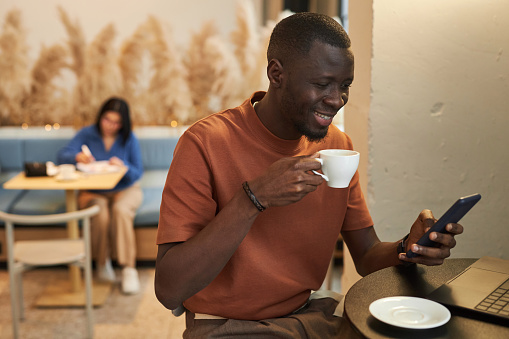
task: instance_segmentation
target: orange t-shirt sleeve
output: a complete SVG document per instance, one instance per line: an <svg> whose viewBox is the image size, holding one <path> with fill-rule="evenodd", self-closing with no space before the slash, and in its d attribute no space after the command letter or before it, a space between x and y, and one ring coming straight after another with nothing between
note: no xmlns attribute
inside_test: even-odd
<svg viewBox="0 0 509 339"><path fill-rule="evenodd" d="M162 197L157 238L157 244L186 241L200 231L213 219L217 209L217 205L213 198L211 182L208 159L200 140L193 133L187 132L182 135L175 149L173 159L167 177Z"/></svg>

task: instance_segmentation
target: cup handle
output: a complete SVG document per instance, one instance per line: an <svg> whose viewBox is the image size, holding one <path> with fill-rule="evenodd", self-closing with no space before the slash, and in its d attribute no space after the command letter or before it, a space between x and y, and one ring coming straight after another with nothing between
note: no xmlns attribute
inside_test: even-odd
<svg viewBox="0 0 509 339"><path fill-rule="evenodd" d="M328 182L329 180L329 178L324 174L318 172L314 170L312 170L313 173L320 176L325 180ZM323 165L323 159L319 158L316 158L317 161L320 162L321 165Z"/></svg>

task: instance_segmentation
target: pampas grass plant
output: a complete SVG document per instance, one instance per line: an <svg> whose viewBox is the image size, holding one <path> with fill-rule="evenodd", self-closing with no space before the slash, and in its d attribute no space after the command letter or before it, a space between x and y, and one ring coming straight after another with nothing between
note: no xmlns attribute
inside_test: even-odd
<svg viewBox="0 0 509 339"><path fill-rule="evenodd" d="M143 73L146 48L146 42L150 35L146 22L138 26L134 33L122 43L118 60L123 84L123 95L130 105L131 110L132 120L138 124L145 124L145 110L141 98L143 90L141 83Z"/></svg>
<svg viewBox="0 0 509 339"><path fill-rule="evenodd" d="M69 95L64 89L55 85L54 82L61 73L61 72L67 65L66 59L67 55L66 49L60 45L56 44L48 48L43 46L39 57L31 71L31 83L28 95L24 101L23 117L23 121L31 125L43 125L49 123L58 122L55 118L60 116L69 109Z"/></svg>
<svg viewBox="0 0 509 339"><path fill-rule="evenodd" d="M116 34L113 24L108 24L88 45L79 22L71 19L62 7L57 7L59 17L68 35L65 48L59 45L43 47L30 73L25 32L21 24L21 13L15 10L8 12L0 38L0 125L11 125L26 122L30 124L42 124L54 122L72 125L76 128L92 123L102 102L112 95L123 96L130 104L134 125L167 125L175 119L180 124L189 124L209 114L238 105L256 90L266 89L268 83L265 72L267 62L265 54L270 34L275 23L270 22L264 27L257 26L253 3L248 0L239 0L236 12L236 26L227 40L222 37L212 22L205 22L200 30L192 35L188 46L182 56L171 36L171 30L154 17L150 16L122 43L118 51L113 44ZM66 87L57 85L63 81L62 73L71 71L76 81L70 95Z"/></svg>
<svg viewBox="0 0 509 339"><path fill-rule="evenodd" d="M58 6L57 9L59 13L60 18L65 28L69 38L67 42L70 53L72 60L72 64L70 67L75 74L78 79L81 76L83 72L85 60L86 46L86 41L85 36L81 27L77 21L73 23L67 14L61 6Z"/></svg>
<svg viewBox="0 0 509 339"><path fill-rule="evenodd" d="M227 44L218 34L215 25L211 22L206 22L202 27L200 31L192 35L185 63L188 70L188 81L191 91L192 100L196 111L196 115L193 120L197 120L210 114L229 107L235 102L237 104L241 103L239 91L242 87L240 67L237 60Z"/></svg>
<svg viewBox="0 0 509 339"><path fill-rule="evenodd" d="M0 38L0 126L18 124L22 123L22 101L26 97L28 90L29 77L28 56L28 48L26 44L26 34L21 21L21 14L19 10L14 9L7 13Z"/></svg>
<svg viewBox="0 0 509 339"><path fill-rule="evenodd" d="M140 85L139 81L143 67L143 57L145 49L145 42L148 38L149 34L147 31L147 24L143 24L138 26L134 33L127 39L122 44L118 61L123 81L123 88L124 94L128 97L134 97L134 95L139 93L140 89Z"/></svg>
<svg viewBox="0 0 509 339"><path fill-rule="evenodd" d="M245 99L242 92L242 87L243 81L239 63L223 39L216 35L210 37L206 40L204 48L207 56L207 62L213 72L214 78L211 84L208 105L207 109L211 112L215 112L240 105Z"/></svg>
<svg viewBox="0 0 509 339"><path fill-rule="evenodd" d="M184 63L187 69L188 73L187 81L189 85L191 94L192 101L196 114L193 118L194 121L211 113L208 108L208 102L213 81L215 77L207 60L207 54L204 47L208 38L217 34L217 28L212 21L208 21L203 24L201 30L192 34L189 46Z"/></svg>
<svg viewBox="0 0 509 339"><path fill-rule="evenodd" d="M116 51L113 46L113 42L116 36L116 32L112 23L101 30L94 40L87 48L84 61L83 71L80 77L78 78L74 95L74 111L76 114L74 124L77 128L94 122L98 111L102 103L111 96L118 95L122 91L120 70L118 68Z"/></svg>
<svg viewBox="0 0 509 339"><path fill-rule="evenodd" d="M150 16L146 23L148 28L151 33L151 37L146 45L151 57L153 74L146 92L147 96L145 107L147 115L151 115L150 124L165 125L169 124L174 120L180 123L187 123L194 110L192 103L190 90L186 80L187 74L176 46L169 34L166 34L162 24L154 17Z"/></svg>
<svg viewBox="0 0 509 339"><path fill-rule="evenodd" d="M257 60L261 50L259 34L257 27L254 6L251 0L241 0L237 2L236 21L237 27L231 34L231 40L234 47L235 55L237 58L245 79L243 82L242 92L244 97L248 97L253 92L260 89L258 66Z"/></svg>

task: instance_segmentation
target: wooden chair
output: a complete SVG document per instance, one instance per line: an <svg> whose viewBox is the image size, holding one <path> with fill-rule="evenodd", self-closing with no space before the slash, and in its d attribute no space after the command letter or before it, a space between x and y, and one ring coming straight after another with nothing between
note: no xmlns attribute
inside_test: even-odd
<svg viewBox="0 0 509 339"><path fill-rule="evenodd" d="M89 338L93 338L92 291L92 278L90 232L90 217L99 212L99 206L93 206L79 211L48 215L17 215L0 212L0 220L5 221L9 280L10 288L13 331L14 338L19 338L19 320L24 318L22 279L22 272L35 268L62 265L76 265L84 269L86 298L87 333ZM82 220L83 237L78 239L31 240L27 241L15 241L13 224L22 225L43 225L65 223L73 220Z"/></svg>

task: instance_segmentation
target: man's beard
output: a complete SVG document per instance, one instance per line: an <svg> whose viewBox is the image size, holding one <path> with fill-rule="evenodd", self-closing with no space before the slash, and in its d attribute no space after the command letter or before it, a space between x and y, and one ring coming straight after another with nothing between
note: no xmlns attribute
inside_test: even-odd
<svg viewBox="0 0 509 339"><path fill-rule="evenodd" d="M308 128L306 124L301 121L296 121L295 120L294 125L299 132L310 142L319 142L323 140L327 135L328 131L328 127L322 130L318 131L312 131Z"/></svg>
<svg viewBox="0 0 509 339"><path fill-rule="evenodd" d="M308 142L318 142L323 140L326 136L328 132L328 126L324 128L317 131L314 131L309 128L309 122L307 119L307 113L303 113L296 104L295 106L295 101L288 95L283 95L281 109L287 110L289 112L300 112L297 116L293 115L291 120L296 130L302 135L307 138Z"/></svg>

